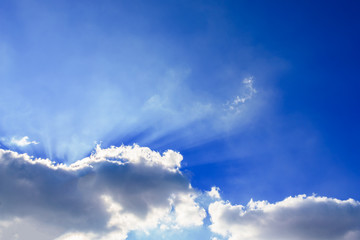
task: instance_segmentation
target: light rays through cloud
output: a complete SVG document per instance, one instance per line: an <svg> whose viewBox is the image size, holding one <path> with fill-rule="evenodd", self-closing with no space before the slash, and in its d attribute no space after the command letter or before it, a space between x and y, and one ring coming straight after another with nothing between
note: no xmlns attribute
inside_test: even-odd
<svg viewBox="0 0 360 240"><path fill-rule="evenodd" d="M256 99L256 79L265 77L257 69L270 69L270 64L267 59L249 53L251 46L237 46L238 55L232 56L232 49L228 49L224 55L224 59L210 59L197 54L205 46L201 44L189 45L163 31L157 35L148 33L149 24L158 22L163 16L142 18L124 10L120 15L109 5L104 2L103 9L107 14L99 16L95 15L91 6L84 7L74 6L74 10L81 10L79 18L75 23L70 20L71 13L60 14L61 10L68 8L65 3L56 6L22 2L17 2L10 6L18 12L13 22L20 24L17 28L22 36L16 44L8 33L2 40L0 50L3 54L4 70L0 72L0 113L3 117L0 122L0 134L7 137L25 135L41 143L36 146L29 146L29 151L33 154L71 162L81 159L93 149L96 143L102 142L108 147L115 141L119 143L131 144L135 142L146 146L157 143L161 145L161 139L170 135L182 147L198 145L216 138L220 135L237 132L240 126L260 110L262 102ZM216 27L216 23L210 22L201 24L204 32L195 33L200 39L208 35L220 34L221 29ZM138 20L127 24L121 24L114 29L112 25L107 25L110 31L105 31L104 24L110 21L121 21L128 18ZM218 42L207 42L209 52ZM207 80L207 84L198 84L199 78ZM224 110L224 106L230 100L228 108L233 111ZM131 7L132 3L124 2L124 7ZM218 61L216 68L209 68ZM246 61L251 57L255 62ZM22 21L30 17L31 21ZM209 72L204 75L204 69Z"/></svg>
<svg viewBox="0 0 360 240"><path fill-rule="evenodd" d="M360 204L358 148L359 124L356 77L359 72L356 65L358 40L357 21L359 17L357 4L277 1L207 1L79 0L75 1L3 0L0 4L0 240L143 240L180 240L356 240L360 239Z"/></svg>
<svg viewBox="0 0 360 240"><path fill-rule="evenodd" d="M47 92L43 92L29 100L19 96L20 105L25 105L12 111L13 106L7 104L2 106L2 114L7 116L2 123L4 135L25 133L39 140L41 147L45 148L47 156L72 161L79 159L92 150L96 142L103 142L107 145L109 140L120 139L124 141L142 133L147 132L135 141L147 145L171 133L184 129L192 128L192 135L178 134L176 137L189 144L198 143L210 140L222 133L237 127L233 122L248 118L249 114L245 112L246 108L232 104L231 108L236 111L228 112L222 108L226 99L208 98L198 97L195 90L191 90L187 84L187 74L173 70L163 75L159 75L154 77L136 80L122 87L116 80L103 81L96 83L88 83L79 90L72 85L71 90L66 87L67 82L63 82L64 86L56 86L57 90L66 93L60 98ZM39 143L34 141L28 142L24 139L14 139L9 143L20 146ZM26 104L39 105L30 112L26 111ZM239 88L248 91L249 85L240 81ZM41 98L46 98L47 105L43 107L41 103L35 103ZM246 94L240 98L250 100L250 95ZM57 109L51 116L47 114L52 109ZM3 103L10 95L2 95ZM18 111L22 112L22 117L18 118ZM236 114L242 109L243 115ZM129 76L128 79L134 79L134 76ZM154 85L147 86L149 81ZM47 99L49 95L51 99Z"/></svg>

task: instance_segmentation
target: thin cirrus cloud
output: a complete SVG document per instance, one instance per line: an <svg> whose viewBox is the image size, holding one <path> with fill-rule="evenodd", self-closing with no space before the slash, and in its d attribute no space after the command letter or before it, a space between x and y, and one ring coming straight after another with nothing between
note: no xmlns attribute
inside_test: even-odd
<svg viewBox="0 0 360 240"><path fill-rule="evenodd" d="M234 111L238 113L241 111L241 104L243 104L248 101L252 99L257 92L257 91L254 86L254 77L248 77L243 80L244 87L242 91L243 92L241 96L236 96L231 102L227 102L226 105L227 106L229 111Z"/></svg>

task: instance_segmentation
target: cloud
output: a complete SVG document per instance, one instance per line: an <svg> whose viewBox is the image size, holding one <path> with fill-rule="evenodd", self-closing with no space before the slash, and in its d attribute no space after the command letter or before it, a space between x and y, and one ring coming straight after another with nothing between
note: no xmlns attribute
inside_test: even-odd
<svg viewBox="0 0 360 240"><path fill-rule="evenodd" d="M11 139L9 143L11 145L15 145L21 147L27 146L31 144L39 144L39 142L33 141L29 141L29 137L27 136L25 136L21 138L14 138L16 137L11 138Z"/></svg>
<svg viewBox="0 0 360 240"><path fill-rule="evenodd" d="M313 196L299 195L295 197L289 197L279 202L272 204L266 201L255 201L251 200L246 206L236 205L223 201L217 201L209 205L209 212L211 219L210 229L215 233L219 234L232 240L244 239L245 240L300 240L304 239L313 240L352 240L359 239L360 235L360 202L351 199L345 200L340 200L333 198Z"/></svg>
<svg viewBox="0 0 360 240"><path fill-rule="evenodd" d="M138 231L149 234L154 230L162 231L181 230L203 226L207 207L210 218L209 228L214 235L213 239L229 238L231 240L243 239L256 240L298 240L302 239L317 240L354 240L360 238L360 202L351 199L343 200L325 197L298 195L273 204L266 201L250 201L246 206L234 205L227 201L221 200L218 187L212 187L210 191L199 192L193 189L189 181L181 171L182 154L169 150L161 154L145 147L133 146L112 147L103 149L98 145L91 155L70 165L53 163L50 159L40 159L8 150L0 150L0 239L33 239L44 240L48 239L67 240L79 239L86 240L115 240L127 239L129 232Z"/></svg>
<svg viewBox="0 0 360 240"><path fill-rule="evenodd" d="M205 210L200 207L195 201L195 200L197 196L192 194L191 195L187 194L183 194L178 196L175 200L175 218L176 216L177 227L181 227L200 226L203 224L203 220L206 216L206 214Z"/></svg>
<svg viewBox="0 0 360 240"><path fill-rule="evenodd" d="M253 77L248 77L243 80L243 83L244 87L242 95L239 95L234 98L231 102L227 102L226 105L228 110L231 111L239 112L239 107L242 103L243 104L249 100L251 100L253 97L257 92L253 85L254 82Z"/></svg>
<svg viewBox="0 0 360 240"><path fill-rule="evenodd" d="M219 199L221 198L220 195L219 190L220 192L220 188L219 188L215 186L213 186L210 191L208 191L206 192L208 196L215 199Z"/></svg>
<svg viewBox="0 0 360 240"><path fill-rule="evenodd" d="M87 234L79 232L76 232L72 233L68 233L63 235L58 238L54 239L57 240L86 240L93 239L97 236L94 234Z"/></svg>
<svg viewBox="0 0 360 240"><path fill-rule="evenodd" d="M99 145L93 154L70 165L56 164L48 159L35 159L26 154L20 154L13 151L0 149L0 234L9 238L29 239L37 228L53 229L43 236L33 235L37 239L126 239L128 232L134 230L146 231L163 225L169 228L199 226L205 217L205 211L195 201L198 194L191 186L188 180L180 171L182 157L179 153L169 150L162 154L140 146L136 145L101 149Z"/></svg>

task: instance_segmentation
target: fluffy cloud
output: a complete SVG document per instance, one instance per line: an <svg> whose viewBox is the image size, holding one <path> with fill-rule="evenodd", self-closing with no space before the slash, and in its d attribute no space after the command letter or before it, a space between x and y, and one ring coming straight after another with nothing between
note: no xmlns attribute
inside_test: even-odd
<svg viewBox="0 0 360 240"><path fill-rule="evenodd" d="M202 225L207 212L203 209L208 207L211 223L209 228L214 234L213 239L228 238L232 240L298 240L302 239L315 240L355 240L360 238L360 202L353 200L340 200L332 198L300 195L295 197L289 197L282 201L272 204L266 201L250 201L246 206L234 205L220 199L219 188L215 187L202 193L195 191L180 170L182 157L179 153L169 150L161 154L150 149L135 145L101 149L99 145L91 155L70 165L56 164L48 159L36 159L26 154L20 154L13 151L0 149L0 239L32 239L45 240L49 239L66 240L117 240L126 239L130 231L150 232L155 229L162 231L181 229Z"/></svg>
<svg viewBox="0 0 360 240"><path fill-rule="evenodd" d="M323 197L300 195L295 197L289 197L282 201L272 204L266 201L250 201L246 206L236 205L232 205L228 202L221 201L217 201L209 205L209 213L211 217L211 223L210 228L213 232L229 238L231 240L237 240L241 239L246 240L300 240L304 239L313 240L352 240L359 239L360 235L360 202L351 199L345 200Z"/></svg>
<svg viewBox="0 0 360 240"><path fill-rule="evenodd" d="M25 154L19 154L13 151L0 149L0 239L10 238L15 239L29 239L29 235L38 239L126 239L128 232L134 230L141 230L145 231L160 226L168 228L185 227L202 225L202 221L205 217L205 212L195 201L197 194L179 169L183 157L179 153L169 150L162 154L136 145L130 146L113 147L106 149L97 148L95 152L89 157L76 162L70 165L56 164L47 159L35 159ZM39 228L49 229L47 233L32 235Z"/></svg>
<svg viewBox="0 0 360 240"><path fill-rule="evenodd" d="M211 198L218 199L222 198L220 196L219 190L220 192L220 188L219 188L215 186L213 186L210 191L205 192L207 193L207 195Z"/></svg>

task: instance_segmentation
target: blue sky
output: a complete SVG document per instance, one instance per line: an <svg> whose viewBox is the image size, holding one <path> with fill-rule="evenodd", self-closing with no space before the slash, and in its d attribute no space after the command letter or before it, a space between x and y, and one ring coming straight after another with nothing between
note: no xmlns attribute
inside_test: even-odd
<svg viewBox="0 0 360 240"><path fill-rule="evenodd" d="M20 158L14 153L24 153L35 158L50 159L55 164L80 164L74 181L79 181L90 172L78 161L97 154L97 143L107 153L98 158L105 162L110 159L128 159L129 168L121 169L114 167L114 173L126 175L134 166L145 180L150 173L162 171L137 159L139 148L133 147L134 155L124 157L122 150L111 148L136 144L161 153L170 149L182 155L181 167L171 162L161 165L164 176L179 170L179 176L174 180L175 198L164 198L175 202L173 208L181 207L183 202L194 202L197 216L203 216L203 224L181 230L185 225L175 216L177 226L163 232L146 222L150 232L147 238L199 239L216 237L220 239L297 239L291 233L279 236L265 229L257 229L258 235L243 236L235 230L244 219L233 218L226 234L222 234L224 220L216 215L229 200L233 207L228 211L235 211L239 204L245 205L251 200L287 204L291 201L297 202L300 210L304 203L314 204L320 200L316 198L301 198L299 194L323 196L327 204L334 204L333 200L360 199L359 128L359 79L360 5L355 1L305 1L299 2L279 1L64 1L53 3L42 1L3 1L0 5L0 148L13 153L10 158L3 152L3 161ZM46 217L37 212L55 213L56 203L47 208L39 207L39 212L30 211L22 216L24 227L30 217L39 221ZM67 171L75 171L75 169L56 170L59 178L53 179L55 192L65 182L58 179L72 179ZM102 179L104 175L114 176L105 163L96 162L93 174ZM357 239L359 228L349 228L348 232L339 233L334 239ZM74 231L101 233L105 231L76 225L76 216L71 216ZM102 194L108 182L99 180L93 187L93 195ZM143 230L128 228L128 239L142 239ZM40 191L52 191L50 186L40 188L41 179L35 181L30 173L26 178ZM220 188L221 201L206 195L214 185ZM134 183L142 198L148 184ZM59 228L47 236L58 237L65 233ZM303 236L309 239L326 239L330 236L317 235ZM194 190L198 197L180 200L183 194L194 194ZM163 206L163 201L155 200L148 206ZM190 182L192 189L183 189L183 181ZM1 221L11 221L0 218L0 234L13 234L1 229ZM88 204L81 201L75 203L65 198L66 204ZM1 185L0 194L8 194L6 187ZM120 197L120 203L125 210L127 201ZM25 160L24 167L33 171L32 167ZM9 219L19 213L8 211ZM115 192L120 189L111 185L107 187ZM155 154L150 158L156 162L159 156ZM29 206L35 205L41 200L35 199ZM81 239L92 239L93 236L85 235ZM359 211L356 201L354 213ZM19 198L15 190L13 199ZM132 195L124 190L121 194Z"/></svg>

